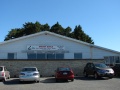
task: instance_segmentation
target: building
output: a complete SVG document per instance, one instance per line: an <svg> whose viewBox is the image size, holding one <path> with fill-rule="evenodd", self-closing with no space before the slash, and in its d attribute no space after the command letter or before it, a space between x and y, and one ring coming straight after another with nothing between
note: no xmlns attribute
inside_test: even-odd
<svg viewBox="0 0 120 90"><path fill-rule="evenodd" d="M120 52L115 51L105 48L94 45L84 42L67 37L50 32L46 31L44 31L39 33L38 33L14 39L0 43L0 59L104 59L105 56L119 56L120 54Z"/></svg>
<svg viewBox="0 0 120 90"><path fill-rule="evenodd" d="M10 67L14 66L15 67L19 67L14 64L15 63L20 64L17 62L21 62L18 60L22 60L21 63L25 61L27 64L26 60L31 61L31 60L39 62L39 63L38 67L41 65L40 69L43 68L43 63L48 63L43 61L45 61L45 60L52 64L52 63L49 61L54 60L54 63L57 63L55 67L62 65L63 65L63 63L61 64L55 61L63 61L67 60L66 63L67 63L66 65L71 66L74 68L80 67L79 66L79 65L83 67L81 63L81 65L79 64L83 61L84 63L84 60L95 60L97 61L106 59L110 61L106 61L107 63L116 60L114 59L119 60L120 52L119 52L105 48L91 44L78 40L64 36L56 34L52 32L47 31L43 31L38 33L29 35L14 39L6 41L0 43L0 59L1 59L0 63L1 63L0 65L6 65L6 64ZM68 65L69 62L72 62L77 59L76 64L74 63ZM42 71L43 75L47 74L47 72ZM36 63L32 65L37 65L38 63ZM22 65L25 66L26 66L26 64ZM50 74L53 75L53 72ZM77 70L76 73L77 74L78 74ZM112 56L112 59L108 59L111 58ZM51 64L50 67L52 66ZM33 61L32 63L34 63ZM64 64L65 65L65 61Z"/></svg>

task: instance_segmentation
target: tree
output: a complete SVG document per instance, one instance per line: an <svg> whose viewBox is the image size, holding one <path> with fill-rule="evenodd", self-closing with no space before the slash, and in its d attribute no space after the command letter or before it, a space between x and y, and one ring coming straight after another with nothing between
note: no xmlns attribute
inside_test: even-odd
<svg viewBox="0 0 120 90"><path fill-rule="evenodd" d="M5 37L5 41L11 39L17 38L23 36L23 29L17 28L15 29L11 29L13 30L9 31L8 35Z"/></svg>
<svg viewBox="0 0 120 90"><path fill-rule="evenodd" d="M82 29L83 28L79 25L74 27L76 28L72 31L72 29L68 26L67 28L63 28L58 22L55 24L50 28L50 27L47 23L42 25L43 24L40 24L37 20L35 23L31 22L28 22L22 25L24 26L21 28L10 29L12 30L10 31L9 31L4 40L4 41L20 37L32 34L43 31L48 31L63 35L68 37L75 38L75 39L83 41L89 43L94 44L93 40L92 40L90 36L85 33L84 32Z"/></svg>
<svg viewBox="0 0 120 90"><path fill-rule="evenodd" d="M33 22L30 22L23 24L24 32L25 35L33 34L41 31L41 27L42 27L40 23L39 22L31 23Z"/></svg>
<svg viewBox="0 0 120 90"><path fill-rule="evenodd" d="M75 38L79 40L93 44L94 44L93 40L91 39L92 38L87 35L87 33L86 35L82 29L83 28L79 25L77 26L75 26L75 28L73 32L74 36L73 34L73 38Z"/></svg>
<svg viewBox="0 0 120 90"><path fill-rule="evenodd" d="M57 22L56 24L51 27L50 31L55 33L63 35L64 31L64 28Z"/></svg>
<svg viewBox="0 0 120 90"><path fill-rule="evenodd" d="M68 36L69 36L69 35L72 30L69 26L68 27L64 29L63 33L65 33L62 35Z"/></svg>
<svg viewBox="0 0 120 90"><path fill-rule="evenodd" d="M40 30L45 31L49 31L50 30L50 26L46 23L47 24L42 25L42 29Z"/></svg>

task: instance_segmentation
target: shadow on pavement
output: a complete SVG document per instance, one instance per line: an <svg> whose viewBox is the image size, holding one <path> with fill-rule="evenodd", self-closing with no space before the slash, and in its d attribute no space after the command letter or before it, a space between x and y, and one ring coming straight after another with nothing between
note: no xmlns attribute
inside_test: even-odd
<svg viewBox="0 0 120 90"><path fill-rule="evenodd" d="M45 83L48 84L48 83L69 83L69 82L72 82L72 81L69 80L60 80L57 82L56 81L54 77L42 78L40 79L40 83ZM36 82L19 82L19 79L18 78L9 79L7 81L3 82L4 85L22 85L22 84L35 84ZM108 80L108 78L100 78L100 79L94 79L94 77L79 77L79 76L78 77L75 77L75 80L84 80L84 81ZM2 81L0 81L1 83ZM74 81L73 82L74 82Z"/></svg>
<svg viewBox="0 0 120 90"><path fill-rule="evenodd" d="M4 82L2 82L6 85L17 85L20 84L18 85L25 84L32 84L36 82L19 82L19 79L10 79L8 80Z"/></svg>
<svg viewBox="0 0 120 90"><path fill-rule="evenodd" d="M75 80L80 80L89 81L102 80L108 80L110 78L100 78L96 79L93 77L75 77Z"/></svg>
<svg viewBox="0 0 120 90"><path fill-rule="evenodd" d="M43 80L40 80L41 83L68 83L71 81L67 80L60 80L57 82L56 82L55 78L51 77L52 78L47 78Z"/></svg>

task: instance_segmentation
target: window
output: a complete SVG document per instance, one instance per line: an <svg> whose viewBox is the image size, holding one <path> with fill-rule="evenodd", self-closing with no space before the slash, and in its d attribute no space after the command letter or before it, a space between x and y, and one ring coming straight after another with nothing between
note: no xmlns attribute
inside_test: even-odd
<svg viewBox="0 0 120 90"><path fill-rule="evenodd" d="M46 59L46 54L42 53L38 53L37 55L37 59Z"/></svg>
<svg viewBox="0 0 120 90"><path fill-rule="evenodd" d="M28 53L27 56L28 54L28 59L36 59L36 53Z"/></svg>
<svg viewBox="0 0 120 90"><path fill-rule="evenodd" d="M58 54L56 54L56 59L64 59L64 54L60 53Z"/></svg>
<svg viewBox="0 0 120 90"><path fill-rule="evenodd" d="M55 59L55 54L47 54L47 59Z"/></svg>
<svg viewBox="0 0 120 90"><path fill-rule="evenodd" d="M8 59L14 59L15 58L15 54L13 53L8 53Z"/></svg>
<svg viewBox="0 0 120 90"><path fill-rule="evenodd" d="M82 53L74 53L74 59L82 59Z"/></svg>
<svg viewBox="0 0 120 90"><path fill-rule="evenodd" d="M27 53L28 60L29 59L42 59L40 60L47 59L64 59L64 53Z"/></svg>
<svg viewBox="0 0 120 90"><path fill-rule="evenodd" d="M120 63L120 59L119 56L115 56L115 63Z"/></svg>

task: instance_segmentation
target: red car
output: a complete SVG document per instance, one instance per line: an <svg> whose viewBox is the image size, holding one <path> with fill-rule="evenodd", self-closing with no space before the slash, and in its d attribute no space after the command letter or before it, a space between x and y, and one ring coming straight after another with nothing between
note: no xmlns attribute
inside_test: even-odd
<svg viewBox="0 0 120 90"><path fill-rule="evenodd" d="M57 68L57 70L55 72L55 77L57 83L59 80L69 80L74 81L74 74L71 68L65 67L61 67Z"/></svg>

